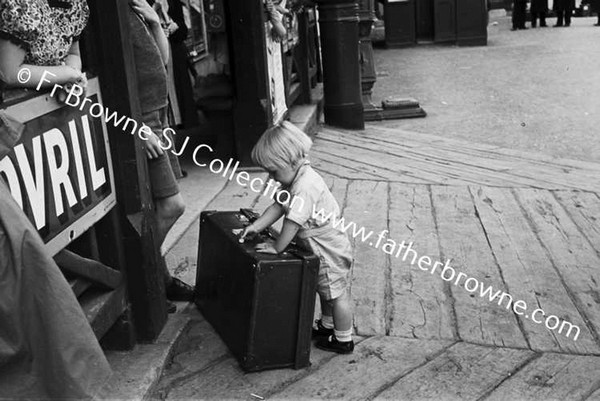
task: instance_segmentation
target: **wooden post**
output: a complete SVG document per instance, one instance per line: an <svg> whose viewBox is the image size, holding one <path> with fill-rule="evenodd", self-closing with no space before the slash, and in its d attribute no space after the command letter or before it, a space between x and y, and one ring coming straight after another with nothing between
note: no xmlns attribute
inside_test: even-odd
<svg viewBox="0 0 600 401"><path fill-rule="evenodd" d="M310 104L311 100L311 90L312 88L310 76L310 46L315 45L310 43L308 14L306 10L298 13L299 47L294 51L297 52L298 70L300 77L301 93L300 95L302 104Z"/></svg>
<svg viewBox="0 0 600 401"><path fill-rule="evenodd" d="M108 124L111 146L111 151L115 165L117 188L117 197L123 211L128 214L138 212L142 230L136 231L130 220L121 215L121 222L123 233L122 242L124 246L128 290L135 320L138 339L144 341L152 341L158 337L167 319L164 282L161 268L163 261L155 236L156 229L148 177L145 147L143 141ZM92 22L100 55L100 80L105 106L140 122L141 111L137 95L136 73L133 60L133 53L127 17L129 3L124 0L89 0L92 17Z"/></svg>
<svg viewBox="0 0 600 401"><path fill-rule="evenodd" d="M236 92L233 112L236 149L238 160L244 164L251 164L250 153L251 149L268 126L272 119L270 101L266 46L265 41L265 13L262 0L231 0L227 2L229 19L227 23L230 28L230 40L232 52L231 62Z"/></svg>

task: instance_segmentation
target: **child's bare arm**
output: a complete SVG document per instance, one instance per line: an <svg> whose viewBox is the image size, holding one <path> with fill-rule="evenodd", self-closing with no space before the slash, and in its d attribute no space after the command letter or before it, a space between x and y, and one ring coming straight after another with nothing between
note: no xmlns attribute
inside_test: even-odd
<svg viewBox="0 0 600 401"><path fill-rule="evenodd" d="M130 2L135 11L143 18L148 25L156 43L160 51L163 62L166 65L169 59L169 43L161 26L160 19L155 10L148 4L146 0L130 0Z"/></svg>
<svg viewBox="0 0 600 401"><path fill-rule="evenodd" d="M283 216L284 212L282 208L279 204L275 203L266 209L264 213L255 221L251 225L247 226L239 237L244 238L248 235L253 234L260 232L266 228L270 226L278 220Z"/></svg>
<svg viewBox="0 0 600 401"><path fill-rule="evenodd" d="M301 226L286 218L284 221L282 229L280 234L278 238L274 243L268 242L260 244L256 247L256 250L261 253L276 254L283 252L292 240Z"/></svg>
<svg viewBox="0 0 600 401"><path fill-rule="evenodd" d="M280 234L274 245L275 251L279 253L283 252L295 236L299 229L300 225L286 218L284 221L282 229Z"/></svg>

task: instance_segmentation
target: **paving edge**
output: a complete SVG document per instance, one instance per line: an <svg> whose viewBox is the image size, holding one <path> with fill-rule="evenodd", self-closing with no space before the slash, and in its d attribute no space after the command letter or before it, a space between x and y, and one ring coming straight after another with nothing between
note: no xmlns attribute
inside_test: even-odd
<svg viewBox="0 0 600 401"><path fill-rule="evenodd" d="M160 378L164 368L169 360L177 342L191 320L188 316L179 314L170 315L166 324L157 340L153 343L147 344L137 344L133 350L124 352L120 351L106 351L105 354L113 371L111 377L94 399L101 400L105 399L142 400L148 396Z"/></svg>

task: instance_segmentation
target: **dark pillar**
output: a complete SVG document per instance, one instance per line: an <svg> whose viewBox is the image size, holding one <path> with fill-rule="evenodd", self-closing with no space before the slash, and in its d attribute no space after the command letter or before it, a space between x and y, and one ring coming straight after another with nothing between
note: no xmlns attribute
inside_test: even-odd
<svg viewBox="0 0 600 401"><path fill-rule="evenodd" d="M323 66L324 98L325 102L324 109L325 122L330 125L343 128L354 129L364 129L363 104L362 105L358 41L359 19L357 13L358 8L355 0L317 0L319 11L319 20Z"/></svg>
<svg viewBox="0 0 600 401"><path fill-rule="evenodd" d="M376 81L376 72L374 62L374 57L372 43L370 36L373 24L376 19L373 0L359 0L359 43L360 57L361 77L362 99L365 114L380 109L372 103L372 93L373 87Z"/></svg>

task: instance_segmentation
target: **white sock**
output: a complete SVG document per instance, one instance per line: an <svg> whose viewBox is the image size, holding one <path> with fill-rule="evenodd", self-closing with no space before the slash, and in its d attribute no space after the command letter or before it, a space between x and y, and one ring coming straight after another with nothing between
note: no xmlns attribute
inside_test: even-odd
<svg viewBox="0 0 600 401"><path fill-rule="evenodd" d="M323 315L321 317L321 323L323 327L329 329L333 329L334 327L333 316Z"/></svg>
<svg viewBox="0 0 600 401"><path fill-rule="evenodd" d="M352 341L352 330L351 328L345 331L339 331L335 329L334 330L334 335L336 339L340 342L348 342Z"/></svg>

